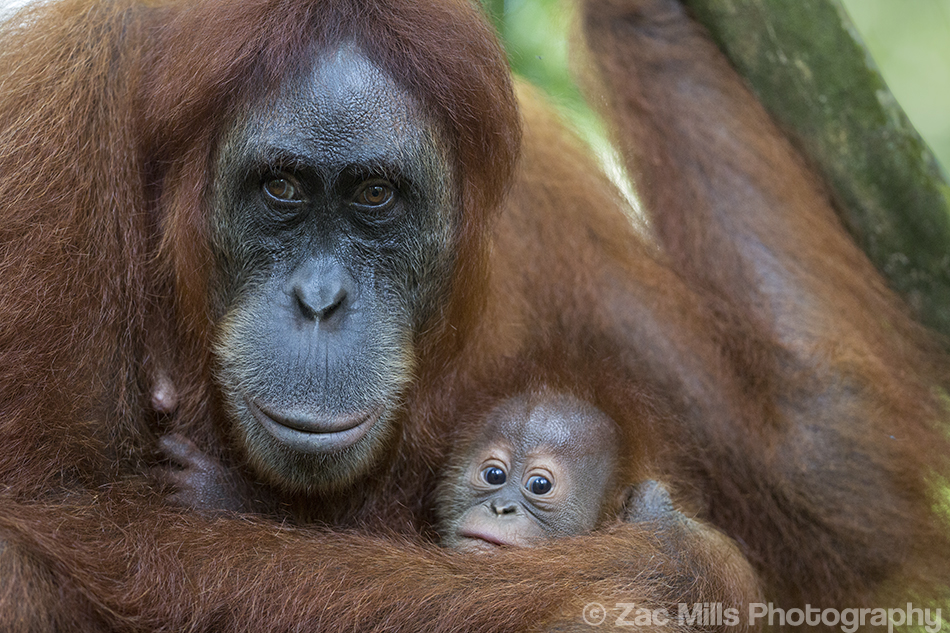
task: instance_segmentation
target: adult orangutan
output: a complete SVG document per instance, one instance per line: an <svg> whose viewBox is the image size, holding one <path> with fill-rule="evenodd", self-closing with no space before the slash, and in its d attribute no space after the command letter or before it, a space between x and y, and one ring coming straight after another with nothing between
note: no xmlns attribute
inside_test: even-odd
<svg viewBox="0 0 950 633"><path fill-rule="evenodd" d="M582 10L592 69L648 212L656 242L645 240L624 216L625 203L574 139L528 93L522 94L523 141L504 57L476 11L462 0L209 0L143 3L66 0L21 12L5 22L0 39L0 437L0 623L8 630L504 630L581 628L587 602L672 609L681 601L740 605L762 593L781 607L853 607L932 599L947 580L947 531L936 515L933 482L947 473L939 356L838 224L827 194L683 8L671 0L590 0ZM736 541L710 540L662 522L634 522L545 545L545 556L517 547L487 557L442 549L427 543L435 477L451 449L456 408L497 373L527 357L555 389L585 383L582 396L622 426L650 434L675 502ZM157 460L157 436L171 431L193 438L203 451L230 466L259 516L210 515L171 507L145 483Z"/></svg>

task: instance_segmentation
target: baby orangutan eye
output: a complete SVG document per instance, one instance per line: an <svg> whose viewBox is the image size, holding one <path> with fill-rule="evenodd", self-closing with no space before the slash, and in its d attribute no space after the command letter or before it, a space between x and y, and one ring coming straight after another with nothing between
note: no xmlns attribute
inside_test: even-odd
<svg viewBox="0 0 950 633"><path fill-rule="evenodd" d="M526 487L532 494L539 495L544 495L550 492L553 487L553 482L541 475L536 475L531 477L530 477L526 483Z"/></svg>
<svg viewBox="0 0 950 633"><path fill-rule="evenodd" d="M482 472L482 477L487 484L495 486L502 485L506 482L506 474L504 470L496 466L486 468Z"/></svg>

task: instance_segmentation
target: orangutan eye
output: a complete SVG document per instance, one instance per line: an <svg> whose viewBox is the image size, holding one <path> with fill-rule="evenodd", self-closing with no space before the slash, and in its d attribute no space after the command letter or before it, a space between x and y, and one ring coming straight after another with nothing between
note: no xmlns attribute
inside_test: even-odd
<svg viewBox="0 0 950 633"><path fill-rule="evenodd" d="M485 482L491 485L496 486L504 484L506 481L506 474L504 470L495 466L486 468L482 472L482 476Z"/></svg>
<svg viewBox="0 0 950 633"><path fill-rule="evenodd" d="M262 188L266 196L279 203L298 203L302 201L302 193L295 181L288 177L284 176L274 176L266 179L262 184Z"/></svg>
<svg viewBox="0 0 950 633"><path fill-rule="evenodd" d="M544 476L536 475L529 478L525 485L525 486L532 494L539 495L544 495L550 492L553 487L553 482Z"/></svg>
<svg viewBox="0 0 950 633"><path fill-rule="evenodd" d="M363 184L354 197L354 202L362 206L369 207L382 207L386 206L394 200L396 193L392 184L386 181L378 180L374 180Z"/></svg>

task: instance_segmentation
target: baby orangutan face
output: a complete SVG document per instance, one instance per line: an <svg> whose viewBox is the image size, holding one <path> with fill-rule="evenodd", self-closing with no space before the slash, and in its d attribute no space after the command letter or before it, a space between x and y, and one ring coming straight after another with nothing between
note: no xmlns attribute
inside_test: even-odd
<svg viewBox="0 0 950 633"><path fill-rule="evenodd" d="M441 486L438 497L443 542L446 546L460 549L489 551L499 546L533 546L546 539L583 533L593 529L601 517L608 489L614 488L617 454L616 431L613 422L590 404L566 395L517 396L505 401L490 411L480 434L452 460L448 474Z"/></svg>

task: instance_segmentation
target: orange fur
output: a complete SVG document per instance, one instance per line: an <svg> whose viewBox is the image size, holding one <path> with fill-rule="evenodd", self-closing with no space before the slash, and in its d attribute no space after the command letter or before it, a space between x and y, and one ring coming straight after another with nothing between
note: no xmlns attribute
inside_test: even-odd
<svg viewBox="0 0 950 633"><path fill-rule="evenodd" d="M0 628L7 630L512 630L578 625L586 602L633 602L658 608L686 601L742 604L763 594L783 606L902 606L908 599L935 600L948 579L948 528L936 513L936 482L948 473L941 394L944 362L840 226L827 195L706 37L672 0L589 0L583 18L596 81L607 92L606 111L650 215L655 244L636 230L624 214L625 204L591 157L534 96L522 93L523 142L506 69L492 35L467 3L448 1L269 0L156 2L66 0L23 11L4 25L0 42L0 429ZM208 167L221 126L252 97L273 90L324 46L349 37L431 109L452 137L466 220L456 244L459 260L452 300L433 332L420 333L423 352L398 436L374 471L341 497L291 497L257 482L229 445L211 373L205 285L213 282L204 234ZM428 499L466 407L497 392L541 383L585 396L621 425L631 479L649 472L669 482L679 503L732 539L663 538L631 523L531 550L476 557L441 550L424 542L432 518ZM260 517L210 517L170 508L145 484L157 433L180 430L233 469L257 495ZM174 406L157 411L151 404L155 379L174 386Z"/></svg>

